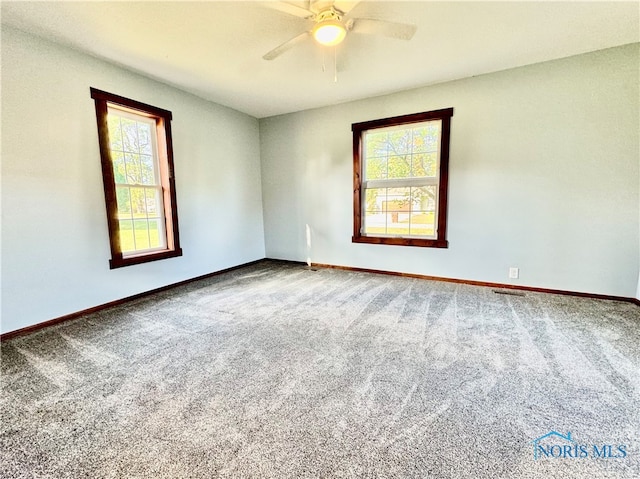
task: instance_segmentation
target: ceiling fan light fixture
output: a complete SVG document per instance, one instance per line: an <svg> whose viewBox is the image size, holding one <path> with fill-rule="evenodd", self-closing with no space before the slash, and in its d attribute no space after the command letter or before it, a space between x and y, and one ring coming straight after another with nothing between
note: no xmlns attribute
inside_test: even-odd
<svg viewBox="0 0 640 479"><path fill-rule="evenodd" d="M337 45L343 41L346 35L346 28L339 20L333 19L328 19L320 22L314 26L312 33L316 41L321 44L327 46L332 46Z"/></svg>

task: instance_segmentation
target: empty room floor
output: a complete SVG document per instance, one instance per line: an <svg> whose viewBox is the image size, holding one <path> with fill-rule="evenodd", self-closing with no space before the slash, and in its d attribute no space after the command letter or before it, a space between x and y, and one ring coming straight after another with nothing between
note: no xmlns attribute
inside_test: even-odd
<svg viewBox="0 0 640 479"><path fill-rule="evenodd" d="M333 269L311 269L303 265L267 260L3 342L0 445L1 477L105 478L110 477L170 478L251 477L519 478L554 477L599 478L640 477L640 307L630 303L527 292L521 295L498 294L491 288Z"/></svg>

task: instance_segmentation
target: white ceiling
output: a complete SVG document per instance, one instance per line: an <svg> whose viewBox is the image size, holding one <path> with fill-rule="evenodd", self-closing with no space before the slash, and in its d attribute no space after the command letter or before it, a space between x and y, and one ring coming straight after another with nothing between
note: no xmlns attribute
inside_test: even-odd
<svg viewBox="0 0 640 479"><path fill-rule="evenodd" d="M327 71L322 71L324 49L310 39L272 61L263 60L261 55L310 27L309 21L282 13L265 2L219 1L179 2L2 2L2 23L72 47L208 99L259 118L333 104L505 69L640 41L640 4L637 0L622 2L517 2L363 1L352 10L351 16L417 24L417 32L411 41L350 33L337 52L339 66L338 82L334 83L332 50L326 53Z"/></svg>

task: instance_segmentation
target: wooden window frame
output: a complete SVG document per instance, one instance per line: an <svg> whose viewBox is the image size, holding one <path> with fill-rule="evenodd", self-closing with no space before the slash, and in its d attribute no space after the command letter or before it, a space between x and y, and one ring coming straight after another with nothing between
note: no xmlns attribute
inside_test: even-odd
<svg viewBox="0 0 640 479"><path fill-rule="evenodd" d="M449 162L450 138L450 125L453 114L453 108L443 109L380 119L352 124L353 140L353 230L352 243L363 243L424 247L441 248L448 248L448 242L446 238L447 226L448 172ZM364 193L362 177L363 173L363 139L365 131L428 121L430 120L442 120L442 128L440 140L439 177L437 217L436 222L437 233L435 239L408 237L390 237L362 234L363 221L362 214L363 197Z"/></svg>
<svg viewBox="0 0 640 479"><path fill-rule="evenodd" d="M176 196L171 127L172 113L167 110L90 87L91 97L95 103L99 144L111 254L109 264L111 269L181 256L182 252L179 240L177 203ZM158 147L158 158L162 188L167 248L157 251L128 254L124 255L121 249L115 180L111 155L107 115L109 105L143 116L154 119L156 124L156 135Z"/></svg>

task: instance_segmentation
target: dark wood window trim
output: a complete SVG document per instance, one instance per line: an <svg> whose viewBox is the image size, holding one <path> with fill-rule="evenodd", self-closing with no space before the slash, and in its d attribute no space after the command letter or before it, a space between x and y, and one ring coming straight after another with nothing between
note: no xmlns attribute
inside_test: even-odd
<svg viewBox="0 0 640 479"><path fill-rule="evenodd" d="M109 264L111 269L163 259L181 256L182 252L179 241L178 220L171 129L172 114L170 111L93 88L89 88L95 103L99 144L101 160L105 200L110 241L111 257ZM164 250L123 255L121 248L115 182L110 147L107 115L109 105L117 107L155 120L163 197L167 246Z"/></svg>
<svg viewBox="0 0 640 479"><path fill-rule="evenodd" d="M353 140L353 181L353 233L352 242L360 243L447 248L449 243L446 238L447 218L448 174L450 139L450 121L453 114L453 108L438 110L356 123L352 124ZM362 148L363 132L374 129L422 122L429 120L442 120L438 200L437 234L435 239L428 239L409 237L390 237L366 235L362 234L362 199L364 192L362 186L363 159Z"/></svg>

